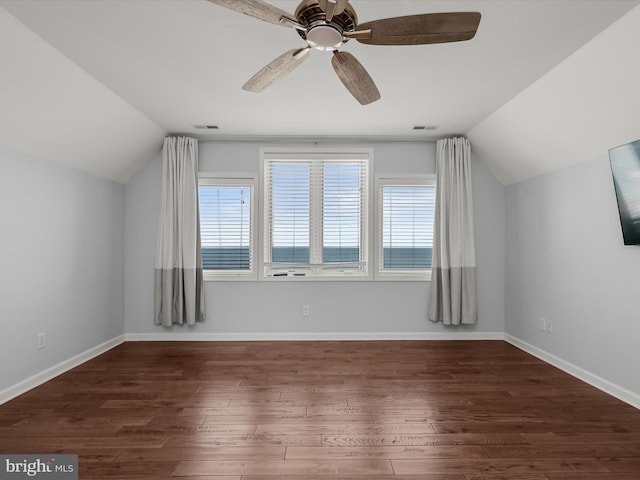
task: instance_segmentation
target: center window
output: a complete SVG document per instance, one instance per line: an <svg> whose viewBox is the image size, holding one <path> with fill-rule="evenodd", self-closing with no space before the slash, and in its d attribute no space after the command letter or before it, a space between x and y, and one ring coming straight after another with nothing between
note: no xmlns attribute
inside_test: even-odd
<svg viewBox="0 0 640 480"><path fill-rule="evenodd" d="M367 231L367 212L369 157L367 153L338 154L334 153L290 154L264 153L264 275L270 277L316 277L367 276Z"/></svg>

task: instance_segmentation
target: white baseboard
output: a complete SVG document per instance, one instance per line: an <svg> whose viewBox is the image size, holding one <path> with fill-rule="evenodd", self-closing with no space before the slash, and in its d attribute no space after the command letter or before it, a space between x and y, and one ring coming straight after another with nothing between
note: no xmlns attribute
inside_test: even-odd
<svg viewBox="0 0 640 480"><path fill-rule="evenodd" d="M60 375L75 367L80 365L97 356L121 344L125 341L125 336L121 335L83 352L62 362L36 374L22 381L17 384L0 391L0 405L1 405L18 396Z"/></svg>
<svg viewBox="0 0 640 480"><path fill-rule="evenodd" d="M546 362L604 392L636 408L640 409L640 395L624 388L552 354L509 334L505 334L504 338L507 342L524 351Z"/></svg>
<svg viewBox="0 0 640 480"><path fill-rule="evenodd" d="M505 340L504 333L500 332L388 332L346 332L342 333L334 332L306 333L180 333L168 332L166 333L129 333L125 335L126 341L350 341L435 340Z"/></svg>
<svg viewBox="0 0 640 480"><path fill-rule="evenodd" d="M619 399L640 410L640 395L626 389L511 335L500 332L398 332L316 333L171 333L131 333L114 338L34 375L0 392L0 405L117 346L126 341L366 341L449 340L504 340L518 348Z"/></svg>

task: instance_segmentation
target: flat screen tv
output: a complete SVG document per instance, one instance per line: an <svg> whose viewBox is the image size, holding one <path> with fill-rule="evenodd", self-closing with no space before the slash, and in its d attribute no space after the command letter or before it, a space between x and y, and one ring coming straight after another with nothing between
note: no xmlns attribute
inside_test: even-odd
<svg viewBox="0 0 640 480"><path fill-rule="evenodd" d="M640 245L640 140L638 140L609 150L609 155L623 235L625 245Z"/></svg>

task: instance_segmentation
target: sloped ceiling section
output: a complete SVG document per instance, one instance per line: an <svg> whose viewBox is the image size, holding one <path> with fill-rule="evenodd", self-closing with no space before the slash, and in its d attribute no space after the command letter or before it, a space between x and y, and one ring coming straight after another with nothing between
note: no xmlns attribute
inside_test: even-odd
<svg viewBox="0 0 640 480"><path fill-rule="evenodd" d="M239 86L268 61L303 42L296 32L248 17L203 0L0 0L0 145L124 183L160 148L167 131L216 140L252 138L279 139L303 138L428 140L467 132L475 150L505 185L597 156L614 146L638 137L638 63L633 49L640 44L639 0L352 0L361 21L437 11L480 11L483 17L477 35L471 42L403 47L368 46L352 41L344 46L367 67L381 90L383 99L364 108L351 98L332 71L327 53L314 51L305 64L260 95L243 91ZM299 0L269 0L287 11L294 11ZM435 130L412 130L415 125L434 126ZM202 130L200 125L218 125L220 129Z"/></svg>
<svg viewBox="0 0 640 480"><path fill-rule="evenodd" d="M502 183L511 184L602 156L611 148L640 138L640 63L638 59L638 47L640 43L640 7L636 7L544 76L469 131L467 136L471 140L474 150L487 164Z"/></svg>
<svg viewBox="0 0 640 480"><path fill-rule="evenodd" d="M97 176L119 182L126 182L161 146L165 131L36 35L0 7L0 57L2 61L0 80L0 104L4 113L0 115L0 144L31 155L84 171Z"/></svg>

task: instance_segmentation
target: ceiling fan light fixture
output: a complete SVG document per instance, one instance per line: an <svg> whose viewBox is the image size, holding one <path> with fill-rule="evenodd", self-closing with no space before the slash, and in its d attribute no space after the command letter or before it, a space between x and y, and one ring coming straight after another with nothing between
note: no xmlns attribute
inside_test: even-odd
<svg viewBox="0 0 640 480"><path fill-rule="evenodd" d="M326 51L331 51L341 46L344 42L344 38L342 32L330 25L326 24L324 25L318 25L309 29L306 35L308 43L315 49Z"/></svg>
<svg viewBox="0 0 640 480"><path fill-rule="evenodd" d="M307 42L305 48L289 50L262 68L242 86L243 91L260 92L292 71L307 57L311 48L332 52L331 63L340 80L355 99L364 106L380 99L380 93L368 72L353 55L339 50L348 40L354 39L363 44L378 45L398 45L402 46L457 42L469 40L475 36L481 17L480 12L457 12L429 13L386 18L359 24L356 13L348 0L301 0L293 16L265 0L208 0L221 6L266 22L295 29L300 37ZM418 125L413 130L432 130L436 129Z"/></svg>

